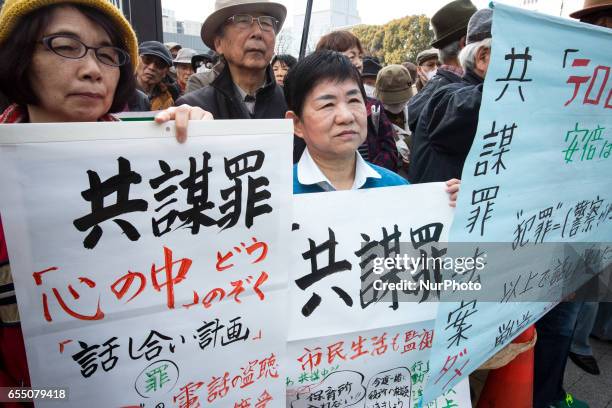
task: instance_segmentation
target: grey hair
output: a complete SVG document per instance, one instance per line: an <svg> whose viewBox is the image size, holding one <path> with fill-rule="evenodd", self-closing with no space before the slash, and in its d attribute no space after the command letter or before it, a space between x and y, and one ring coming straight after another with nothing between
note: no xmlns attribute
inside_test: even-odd
<svg viewBox="0 0 612 408"><path fill-rule="evenodd" d="M460 52L460 45L461 39L459 39L450 43L439 49L439 58L442 64L447 64L451 62L457 58Z"/></svg>
<svg viewBox="0 0 612 408"><path fill-rule="evenodd" d="M481 48L491 49L492 38L486 38L486 39L466 45L461 51L459 55L459 60L461 65L464 70L469 70L473 71L475 67L475 58L478 51Z"/></svg>

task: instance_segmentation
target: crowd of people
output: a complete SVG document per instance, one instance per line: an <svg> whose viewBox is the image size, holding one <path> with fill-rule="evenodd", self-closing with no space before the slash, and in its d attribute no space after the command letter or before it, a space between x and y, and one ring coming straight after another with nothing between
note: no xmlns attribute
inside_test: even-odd
<svg viewBox="0 0 612 408"><path fill-rule="evenodd" d="M445 181L451 206L456 202L463 164L474 140L492 42L492 9L479 10L468 0L453 0L436 12L430 21L435 37L429 49L421 50L415 61L383 66L378 58L369 56L357 36L343 29L323 35L314 52L299 61L291 55L274 55L276 38L287 16L284 5L265 0L220 0L202 25L201 36L210 51L204 55L175 43L138 42L135 33L121 12L107 0L6 0L0 12L0 123L34 123L115 121L120 112L156 111L155 122L175 121L178 142L186 141L188 120L259 119L291 119L294 125L293 194L322 192ZM534 407L583 407L587 404L567 396L562 386L567 356L593 375L600 372L587 340L591 331L603 339L612 340L612 311L609 304L596 305L564 301L537 323L538 339L535 346ZM0 387L30 384L7 251L0 221L0 292L1 346ZM584 8L571 15L587 23L612 29L612 0L586 0Z"/></svg>

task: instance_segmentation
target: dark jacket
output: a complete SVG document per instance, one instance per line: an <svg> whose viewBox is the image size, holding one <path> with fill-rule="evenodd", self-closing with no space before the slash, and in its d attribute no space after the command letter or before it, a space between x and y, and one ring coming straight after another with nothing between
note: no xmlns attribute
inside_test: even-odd
<svg viewBox="0 0 612 408"><path fill-rule="evenodd" d="M365 142L368 151L366 161L397 173L399 167L399 156L395 141L393 125L386 116L383 104L378 99L372 98L367 98L366 103L366 107L368 115L367 119L368 134Z"/></svg>
<svg viewBox="0 0 612 408"><path fill-rule="evenodd" d="M457 83L461 82L461 77L450 71L442 69L439 69L434 77L426 83L423 89L410 99L408 106L408 123L410 131L414 134L419 117L424 108L435 92L442 87L453 83Z"/></svg>
<svg viewBox="0 0 612 408"><path fill-rule="evenodd" d="M136 88L133 94L128 101L128 111L135 112L146 112L151 110L151 104L147 95L142 91Z"/></svg>
<svg viewBox="0 0 612 408"><path fill-rule="evenodd" d="M0 93L0 112L2 112L10 105L10 101L9 100L4 94Z"/></svg>
<svg viewBox="0 0 612 408"><path fill-rule="evenodd" d="M224 67L224 63L218 62L212 69L201 72L197 72L190 76L187 82L186 88L184 94L188 93L193 92L211 84L219 75L222 71Z"/></svg>
<svg viewBox="0 0 612 408"><path fill-rule="evenodd" d="M176 101L176 105L186 104L199 107L211 113L215 119L279 119L284 118L287 108L282 88L276 84L269 65L266 71L266 85L257 91L254 114L250 114L236 90L227 64L220 75L208 86L186 94Z"/></svg>
<svg viewBox="0 0 612 408"><path fill-rule="evenodd" d="M147 110L154 111L166 109L174 105L180 94L180 88L177 82L173 81L167 74L158 85L155 85L148 93L138 85L138 81L136 84L137 89L142 92L147 96L149 105ZM139 102L133 99L127 103L132 106L134 102Z"/></svg>
<svg viewBox="0 0 612 408"><path fill-rule="evenodd" d="M421 114L416 131L413 136L412 160L409 171L409 178L412 183L420 183L445 181L452 178L460 178L464 162L470 149L476 133L479 112L482 96L483 80L471 71L467 71L461 82L444 86L435 92Z"/></svg>

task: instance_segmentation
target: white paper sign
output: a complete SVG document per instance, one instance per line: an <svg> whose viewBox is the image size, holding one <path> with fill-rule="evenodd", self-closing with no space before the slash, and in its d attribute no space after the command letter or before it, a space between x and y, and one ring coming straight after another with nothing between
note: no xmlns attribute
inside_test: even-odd
<svg viewBox="0 0 612 408"><path fill-rule="evenodd" d="M400 242L407 243L412 247L424 250L430 254L444 247L453 213L444 183L425 184L341 192L305 194L294 196L294 222L291 242L293 254L289 288L290 295L289 362L287 381L287 407L411 407L418 403L429 373L430 351L434 334L433 329L438 303L418 301L434 299L434 291L417 290L412 298L394 298L395 291L375 290L372 280L435 280L432 269L421 276L398 270L395 276L372 273L374 261L371 256L390 258L403 254ZM456 406L469 406L469 398L448 396L458 389L445 396Z"/></svg>
<svg viewBox="0 0 612 408"><path fill-rule="evenodd" d="M0 149L0 211L3 220L24 333L33 388L69 387L69 406L82 407L156 406L179 407L198 402L207 406L227 407L244 400L278 407L285 400L286 305L288 252L283 247L290 234L291 149L292 137L290 121L238 121L221 121L190 124L188 142L179 145L171 135L171 125L160 127L151 123L114 123L38 125L3 125ZM57 405L40 401L37 406Z"/></svg>

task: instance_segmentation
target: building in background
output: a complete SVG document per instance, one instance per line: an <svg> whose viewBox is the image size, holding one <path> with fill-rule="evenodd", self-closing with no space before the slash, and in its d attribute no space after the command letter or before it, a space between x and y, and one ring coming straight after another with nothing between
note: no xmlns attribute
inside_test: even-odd
<svg viewBox="0 0 612 408"><path fill-rule="evenodd" d="M162 20L163 32L176 33L177 31L177 24L174 11L166 8L162 8Z"/></svg>
<svg viewBox="0 0 612 408"><path fill-rule="evenodd" d="M362 22L357 7L357 0L318 0L313 2L313 6L310 24L307 53L314 49L319 39L324 35L334 30L342 28L349 28ZM293 24L290 31L287 35L291 37L291 54L298 55L299 51L305 15L306 4L305 0L296 1L297 9L302 13L293 15Z"/></svg>
<svg viewBox="0 0 612 408"><path fill-rule="evenodd" d="M175 42L180 44L184 47L195 49L199 53L205 53L210 49L201 41L200 33L202 22L186 20L182 21L176 19L174 10L163 8L162 11L163 38L163 42Z"/></svg>

